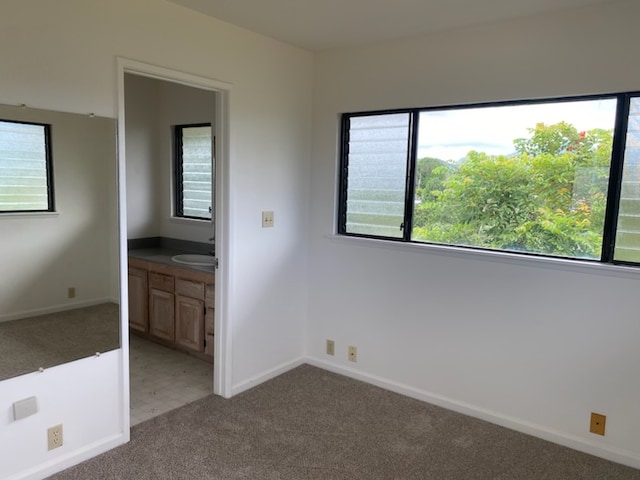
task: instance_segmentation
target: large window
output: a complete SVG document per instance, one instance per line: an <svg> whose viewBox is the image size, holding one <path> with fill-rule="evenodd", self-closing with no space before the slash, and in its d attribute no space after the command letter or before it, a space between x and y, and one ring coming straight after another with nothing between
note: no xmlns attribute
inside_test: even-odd
<svg viewBox="0 0 640 480"><path fill-rule="evenodd" d="M617 94L592 97L349 114L343 115L338 234L422 243L615 263L640 264L640 94Z"/></svg>
<svg viewBox="0 0 640 480"><path fill-rule="evenodd" d="M212 184L213 180L212 143L212 130L210 124L200 124L196 125L181 125L175 127L175 216L189 218L210 220L212 216Z"/></svg>
<svg viewBox="0 0 640 480"><path fill-rule="evenodd" d="M50 138L50 129L49 125L8 121L0 121L0 212L33 212L54 211Z"/></svg>

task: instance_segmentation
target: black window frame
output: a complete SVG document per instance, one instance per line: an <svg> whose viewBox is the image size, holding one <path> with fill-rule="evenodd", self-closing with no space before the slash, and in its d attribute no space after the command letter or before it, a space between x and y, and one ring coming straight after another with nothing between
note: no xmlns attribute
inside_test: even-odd
<svg viewBox="0 0 640 480"><path fill-rule="evenodd" d="M47 186L47 209L24 209L8 210L0 209L0 215L5 214L23 214L46 213L55 212L55 199L53 167L52 131L51 124L10 119L0 118L0 122L27 125L33 125L43 127L43 131L45 159L45 175ZM0 170L0 175L2 174L2 170Z"/></svg>
<svg viewBox="0 0 640 480"><path fill-rule="evenodd" d="M620 205L625 148L631 100L640 98L640 91L516 100L424 107L349 112L341 114L338 182L337 235L349 237L373 239L402 244L429 245L437 247L450 247L470 251L484 251L493 253L566 260L582 262L640 267L640 262L624 261L614 259L616 237ZM601 254L599 259L578 258L550 255L541 253L494 249L464 245L436 243L412 240L415 187L419 123L418 118L421 112L431 111L458 110L474 108L567 102L600 99L613 99L617 100L613 137ZM347 200L349 168L349 133L350 119L356 117L393 114L409 113L408 153L407 158L403 222L399 227L403 232L402 237L395 238L386 236L347 232Z"/></svg>
<svg viewBox="0 0 640 480"><path fill-rule="evenodd" d="M184 215L183 169L183 137L182 133L184 129L189 128L208 127L212 128L212 123L206 123L182 124L174 126L174 160L173 165L174 169L174 217L200 221L212 221L213 215L212 209L213 207L213 198L211 198L211 204L209 207L210 218L186 215ZM212 131L212 143L213 141L213 129ZM212 165L212 175L213 173L213 163ZM213 152L212 154L212 163L213 161ZM211 193L213 197L213 189Z"/></svg>

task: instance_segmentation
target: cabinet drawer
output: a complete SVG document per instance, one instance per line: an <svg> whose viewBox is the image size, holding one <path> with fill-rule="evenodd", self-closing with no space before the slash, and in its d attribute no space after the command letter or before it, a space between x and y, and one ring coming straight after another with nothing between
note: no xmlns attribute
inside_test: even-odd
<svg viewBox="0 0 640 480"><path fill-rule="evenodd" d="M175 290L176 294L178 294L193 298L201 299L205 299L205 285L203 282L184 279L182 278L176 278L175 286Z"/></svg>
<svg viewBox="0 0 640 480"><path fill-rule="evenodd" d="M174 288L174 276L166 275L155 272L149 272L149 285L150 287L169 292L173 292Z"/></svg>

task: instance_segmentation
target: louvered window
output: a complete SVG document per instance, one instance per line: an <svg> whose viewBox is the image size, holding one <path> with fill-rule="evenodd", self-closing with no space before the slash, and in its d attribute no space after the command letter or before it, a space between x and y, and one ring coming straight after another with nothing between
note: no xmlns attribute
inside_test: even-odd
<svg viewBox="0 0 640 480"><path fill-rule="evenodd" d="M175 126L176 163L175 168L175 197L176 201L175 210L175 216L180 217L211 220L212 216L212 186L213 182L212 141L212 130L210 124Z"/></svg>
<svg viewBox="0 0 640 480"><path fill-rule="evenodd" d="M8 121L0 121L0 212L36 212L53 211L53 196L50 139L50 129L49 125Z"/></svg>
<svg viewBox="0 0 640 480"><path fill-rule="evenodd" d="M354 117L350 119L348 138L346 142L349 180L345 191L347 206L345 213L346 228L349 233L399 238L403 236L401 226L404 216L405 189L409 140L409 113L377 115Z"/></svg>
<svg viewBox="0 0 640 480"><path fill-rule="evenodd" d="M640 92L565 98L352 113L343 114L337 232L341 235L413 243L617 264L640 265Z"/></svg>
<svg viewBox="0 0 640 480"><path fill-rule="evenodd" d="M630 102L624 154L624 163L622 177L620 202L614 260L640 263L640 98L634 96Z"/></svg>

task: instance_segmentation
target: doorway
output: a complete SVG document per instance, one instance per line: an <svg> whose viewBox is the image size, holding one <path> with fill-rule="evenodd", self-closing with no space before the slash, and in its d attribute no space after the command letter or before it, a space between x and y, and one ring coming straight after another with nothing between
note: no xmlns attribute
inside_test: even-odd
<svg viewBox="0 0 640 480"><path fill-rule="evenodd" d="M226 135L228 84L119 58L119 146L120 249L129 253L159 249L165 252L212 254L221 260L226 257L225 231L226 189ZM131 276L129 255L121 255L121 278L126 286L122 304L124 359L124 378L130 381L125 405L129 406L129 423L133 424L211 393L228 397L226 332L224 311L226 286L224 262L207 277L202 274L204 267L196 266L192 279L188 271L192 266L164 264L154 267L157 258L145 258L146 284ZM212 134L211 219L176 216L174 196L176 192L173 131L177 125L210 123ZM145 332L133 326L140 314L154 320ZM146 296L146 307L135 300ZM199 332L195 325L206 325L205 330ZM155 407L149 401L157 399ZM204 305L204 313L198 311Z"/></svg>

